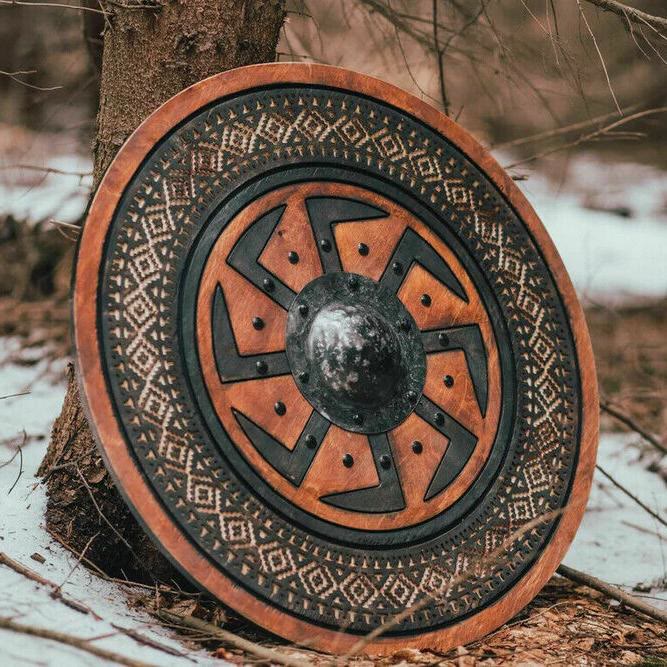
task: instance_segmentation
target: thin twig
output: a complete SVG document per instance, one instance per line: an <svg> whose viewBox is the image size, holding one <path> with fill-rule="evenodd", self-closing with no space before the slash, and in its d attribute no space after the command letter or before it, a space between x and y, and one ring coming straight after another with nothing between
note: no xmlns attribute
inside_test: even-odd
<svg viewBox="0 0 667 667"><path fill-rule="evenodd" d="M601 63L602 67L607 83L610 92L615 105L618 111L619 115L623 115L622 111L615 94L602 53L597 42L597 40L580 3L580 0L576 0L579 11L588 32L591 38Z"/></svg>
<svg viewBox="0 0 667 667"><path fill-rule="evenodd" d="M99 535L99 531L90 537L81 553L77 559L75 564L70 570L63 581L59 584L56 590L60 592L71 576L78 567L92 543Z"/></svg>
<svg viewBox="0 0 667 667"><path fill-rule="evenodd" d="M36 165L22 164L10 164L0 166L0 170L20 170L37 171L49 174L69 176L75 176L82 180L85 177L92 176L92 172L73 171L60 169L51 167L44 167Z"/></svg>
<svg viewBox="0 0 667 667"><path fill-rule="evenodd" d="M133 629L124 627L111 623L112 627L131 638L138 643L145 645L151 648L159 650L173 656L183 657L190 661L194 662L194 660L189 657L187 653L183 652L145 636Z"/></svg>
<svg viewBox="0 0 667 667"><path fill-rule="evenodd" d="M120 654L97 647L89 643L91 640L84 639L60 632L34 626L24 624L20 624L8 618L0 618L0 628L44 639L56 641L76 648L94 655L99 658L131 667L154 667L148 663L133 659Z"/></svg>
<svg viewBox="0 0 667 667"><path fill-rule="evenodd" d="M22 446L25 446L27 439L27 434L25 430L23 430L23 439L21 444L17 444L17 447L19 455L19 471L15 480L10 489L8 490L7 495L10 495L18 483L19 480L23 473L23 457Z"/></svg>
<svg viewBox="0 0 667 667"><path fill-rule="evenodd" d="M641 600L617 587L603 581L592 575L576 570L565 565L561 564L557 569L557 573L579 584L587 586L604 594L624 604L625 605L661 622L667 625L667 612L647 604Z"/></svg>
<svg viewBox="0 0 667 667"><path fill-rule="evenodd" d="M440 92L444 113L449 115L449 102L446 91L446 86L444 66L444 53L440 48L438 37L438 0L433 0L432 5L433 27L433 44L438 66L438 71Z"/></svg>
<svg viewBox="0 0 667 667"><path fill-rule="evenodd" d="M514 162L503 167L506 169L511 169L524 164L532 162L562 150L576 147L582 144L600 137L627 123L644 117L661 113L667 112L667 107L656 107L626 116L604 127L583 135L568 143L542 151L531 156Z"/></svg>
<svg viewBox="0 0 667 667"><path fill-rule="evenodd" d="M608 121L610 118L618 116L616 112L610 112L593 118L545 131L496 144L491 144L490 148L494 150L500 150L523 145L548 139L553 137L589 127L598 123ZM626 112L634 111L637 106L624 110Z"/></svg>
<svg viewBox="0 0 667 667"><path fill-rule="evenodd" d="M75 465L75 469L90 497L93 504L99 515L114 533L127 548L134 557L137 563L141 564L142 562L135 552L132 547L105 515L102 511L94 496L93 492L79 467Z"/></svg>
<svg viewBox="0 0 667 667"><path fill-rule="evenodd" d="M0 4L6 5L34 7L61 8L81 11L85 11L107 15L107 13L103 10L80 5L73 5L61 3L43 2L37 2L18 0L0 0Z"/></svg>
<svg viewBox="0 0 667 667"><path fill-rule="evenodd" d="M25 81L17 77L20 75L35 74L36 70L23 71L11 72L0 70L0 75L6 76L15 82L28 88L42 92L49 92L63 88L63 86L42 87Z"/></svg>
<svg viewBox="0 0 667 667"><path fill-rule="evenodd" d="M189 615L183 616L160 609L155 612L158 617L167 623L203 633L208 636L218 639L238 649L256 656L262 660L283 665L287 667L304 667L311 666L311 662L292 658L284 655L272 649L260 645L234 634L215 625Z"/></svg>
<svg viewBox="0 0 667 667"><path fill-rule="evenodd" d="M605 11L609 11L617 15L622 18L626 18L631 21L637 24L645 24L657 31L662 30L667 30L667 18L652 15L614 0L585 0L588 2Z"/></svg>
<svg viewBox="0 0 667 667"><path fill-rule="evenodd" d="M600 406L601 410L607 413L641 436L646 441L652 445L664 455L667 455L667 448L656 438L642 427L635 422L633 418L614 407L612 407L607 401L601 401Z"/></svg>
<svg viewBox="0 0 667 667"><path fill-rule="evenodd" d="M16 397L27 395L28 395L32 392L28 391L26 391L22 392L0 396L0 400L3 400L11 398Z"/></svg>
<svg viewBox="0 0 667 667"><path fill-rule="evenodd" d="M605 470L598 464L596 464L596 468L616 487L624 493L649 514L663 525L667 526L667 521L661 517L658 513L649 507Z"/></svg>
<svg viewBox="0 0 667 667"><path fill-rule="evenodd" d="M52 592L50 594L53 599L59 600L67 606L81 613L90 614L97 620L101 620L101 617L85 604L64 595L57 584L45 578L2 552L0 552L0 564L4 565L25 577L39 584L50 588Z"/></svg>

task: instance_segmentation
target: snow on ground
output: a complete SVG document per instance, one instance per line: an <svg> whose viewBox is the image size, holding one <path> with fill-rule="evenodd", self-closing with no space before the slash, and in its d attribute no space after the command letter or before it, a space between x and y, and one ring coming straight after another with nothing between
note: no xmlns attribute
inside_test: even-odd
<svg viewBox="0 0 667 667"><path fill-rule="evenodd" d="M667 273L663 252L667 244L667 178L664 172L647 166L630 163L606 163L584 154L570 160L566 179L560 188L537 171L530 171L529 179L517 182L547 227L581 296L595 301L616 302L638 296L659 297L667 294ZM91 178L22 170L4 171L0 184L0 214L12 212L16 218L36 221L51 218L68 222L75 222L85 210ZM21 158L38 166L70 172L90 172L90 160L74 154L57 154L34 151ZM498 154L499 161L506 164L512 161L511 156Z"/></svg>
<svg viewBox="0 0 667 667"><path fill-rule="evenodd" d="M147 613L130 607L122 587L99 578L80 565L72 572L77 559L51 538L44 528L46 493L35 474L45 452L52 422L59 412L65 392L64 382L51 383L43 363L30 366L3 365L0 369L0 396L27 391L31 394L0 400L0 466L11 459L26 430L28 437L22 449L22 459L18 454L11 463L0 468L0 551L58 585L66 580L61 592L93 610L102 620L96 620L93 615L81 613L50 597L50 590L0 564L0 618L11 617L15 622L58 631L84 638L105 636L93 642L96 646L154 665L225 665L223 661L211 658L203 651L190 653L173 633L157 625ZM39 664L74 667L104 664L98 657L57 642L39 639L0 629L0 663L5 667ZM113 626L131 630L182 653L182 658L139 643ZM4 356L15 344L12 340L0 339L0 356ZM36 552L46 559L43 565L30 557ZM60 373L51 368L50 373L64 378L64 363Z"/></svg>
<svg viewBox="0 0 667 667"><path fill-rule="evenodd" d="M90 159L75 154L51 155L47 158L27 158L29 167L21 167L3 170L0 180L0 216L10 213L18 220L28 220L34 222L50 219L70 223L77 222L85 209L91 189L92 177L88 175L91 169ZM0 164L0 168L8 164Z"/></svg>
<svg viewBox="0 0 667 667"><path fill-rule="evenodd" d="M667 609L667 529L642 509L597 470L583 522L563 563L571 567L594 575L603 580L626 588L635 595L645 597L649 604ZM603 433L600 439L597 462L608 473L661 517L667 517L667 494L664 481L658 473L648 471L649 463L659 461L659 457L639 447L636 436L616 433ZM631 591L636 584L641 584L641 590Z"/></svg>
<svg viewBox="0 0 667 667"><path fill-rule="evenodd" d="M179 658L137 643L114 628L112 624L131 629L178 650L185 650L169 631L155 626L148 615L129 606L122 587L102 580L80 566L68 577L75 563L74 557L51 539L44 528L45 490L34 476L46 449L51 423L59 411L65 391L63 382L53 383L44 373L45 367L40 363L27 367L6 364L0 367L0 396L30 390L31 394L0 400L0 466L12 457L25 429L29 437L23 448L23 473L16 483L21 466L19 456L0 469L0 550L52 581L59 583L67 579L62 591L93 609L103 620L79 613L50 598L49 591L0 564L0 617L11 616L18 622L64 631L81 637L110 636L96 641L96 645L154 664L223 664L201 652ZM630 589L638 583L651 586L651 590L634 594L645 595L649 603L667 607L667 531L600 475L596 474L593 491L584 520L565 562L569 565ZM633 438L625 435L603 434L598 461L612 475L663 516L667 513L667 499L664 482L658 475L647 470L650 457L640 458L640 450L632 445ZM73 648L0 630L2 665L38 664L48 650L49 665L77 666L99 664L97 659ZM16 342L0 339L0 349L9 351ZM30 557L35 551L47 559L43 565Z"/></svg>
<svg viewBox="0 0 667 667"><path fill-rule="evenodd" d="M581 297L597 302L616 303L636 297L661 297L667 294L667 270L665 258L667 243L667 177L664 172L641 165L626 163L606 164L584 155L571 161L567 179L559 191L555 184L539 173L531 173L528 180L517 182L548 230Z"/></svg>

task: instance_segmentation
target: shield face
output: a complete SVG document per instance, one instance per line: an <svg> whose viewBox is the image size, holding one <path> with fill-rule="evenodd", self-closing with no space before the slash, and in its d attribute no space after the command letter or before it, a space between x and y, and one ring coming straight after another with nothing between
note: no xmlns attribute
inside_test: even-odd
<svg viewBox="0 0 667 667"><path fill-rule="evenodd" d="M596 390L590 347L582 315L560 261L537 218L502 171L458 126L406 93L361 75L326 67L276 65L239 69L199 83L162 106L125 145L100 186L81 241L75 288L75 335L84 395L101 448L118 483L141 521L183 571L226 603L273 632L331 650L346 650L362 635L402 614L370 648L382 651L408 645L446 648L478 637L511 617L537 593L562 559L583 511L593 469L597 431Z"/></svg>

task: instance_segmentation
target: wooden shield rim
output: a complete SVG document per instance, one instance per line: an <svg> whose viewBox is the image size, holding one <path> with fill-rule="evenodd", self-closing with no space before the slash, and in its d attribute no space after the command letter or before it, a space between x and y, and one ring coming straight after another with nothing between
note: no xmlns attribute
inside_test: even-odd
<svg viewBox="0 0 667 667"><path fill-rule="evenodd" d="M542 253L558 287L571 325L580 373L582 404L579 454L569 500L547 545L529 571L495 603L450 626L410 636L378 638L363 649L372 653L387 653L407 647L444 650L474 641L496 629L524 608L548 581L567 552L584 513L594 471L599 425L598 393L592 349L583 311L559 254L539 218L522 193L487 150L455 122L415 96L381 80L345 69L322 65L298 63L274 63L237 68L202 80L171 98L144 121L121 148L104 177L93 199L79 244L74 273L73 328L76 364L83 404L101 454L127 503L163 552L190 579L254 623L289 640L332 652L346 652L360 637L320 627L292 616L251 595L210 564L208 558L189 541L161 504L135 462L118 427L103 375L97 331L97 298L99 269L108 228L124 191L147 154L164 135L203 106L228 95L270 85L309 84L353 91L393 106L421 120L453 143L491 179L525 224Z"/></svg>

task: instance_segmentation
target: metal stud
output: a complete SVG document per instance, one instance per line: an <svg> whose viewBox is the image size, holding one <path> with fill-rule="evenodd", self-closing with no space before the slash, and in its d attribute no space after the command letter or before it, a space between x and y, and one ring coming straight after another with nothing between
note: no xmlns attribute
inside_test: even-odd
<svg viewBox="0 0 667 667"><path fill-rule="evenodd" d="M358 413L353 415L352 420L356 425L360 425L363 424L364 418L363 420L363 415L362 415Z"/></svg>
<svg viewBox="0 0 667 667"><path fill-rule="evenodd" d="M403 270L403 265L399 262L397 261L392 263L392 267L391 267L394 273L398 275L402 274Z"/></svg>
<svg viewBox="0 0 667 667"><path fill-rule="evenodd" d="M410 401L414 401L417 397L417 393L413 390L408 390L407 394L406 395L408 400Z"/></svg>
<svg viewBox="0 0 667 667"><path fill-rule="evenodd" d="M252 325L254 329L259 331L263 329L265 325L264 321L261 317L257 316L252 319Z"/></svg>
<svg viewBox="0 0 667 667"><path fill-rule="evenodd" d="M342 462L343 460L343 465L348 468L352 467L354 463L354 459L352 455L348 453L346 453L343 457Z"/></svg>
<svg viewBox="0 0 667 667"><path fill-rule="evenodd" d="M309 380L309 373L306 371L301 371L298 375L298 379L303 383L307 383Z"/></svg>
<svg viewBox="0 0 667 667"><path fill-rule="evenodd" d="M385 469L389 469L391 466L391 460L389 456L387 455L382 455L380 458L380 463L381 467Z"/></svg>
<svg viewBox="0 0 667 667"><path fill-rule="evenodd" d="M310 449L315 449L317 445L317 442L316 438L312 434L308 434L305 438L305 442L306 446Z"/></svg>
<svg viewBox="0 0 667 667"><path fill-rule="evenodd" d="M288 261L292 264L297 264L299 261L299 256L297 252L295 251L290 251L288 254Z"/></svg>
<svg viewBox="0 0 667 667"><path fill-rule="evenodd" d="M441 426L444 424L445 418L444 414L440 412L436 412L434 418L436 425Z"/></svg>
<svg viewBox="0 0 667 667"><path fill-rule="evenodd" d="M446 387L451 388L454 384L454 378L450 375L444 375L446 376L442 379Z"/></svg>
<svg viewBox="0 0 667 667"><path fill-rule="evenodd" d="M321 239L319 243L320 244L320 248L325 252L330 252L332 248L330 241L327 239Z"/></svg>
<svg viewBox="0 0 667 667"><path fill-rule="evenodd" d="M262 375L266 374L268 371L268 366L266 362L262 360L260 360L256 362L256 369L259 374Z"/></svg>
<svg viewBox="0 0 667 667"><path fill-rule="evenodd" d="M439 344L443 347L447 347L449 345L450 341L449 337L445 333L442 333L438 334L438 340Z"/></svg>
<svg viewBox="0 0 667 667"><path fill-rule="evenodd" d="M274 405L274 409L277 415L281 416L285 415L286 411L286 408L285 404L281 401L277 401Z"/></svg>
<svg viewBox="0 0 667 667"><path fill-rule="evenodd" d="M366 256L369 254L369 248L367 244L363 243L359 243L358 248L359 255Z"/></svg>
<svg viewBox="0 0 667 667"><path fill-rule="evenodd" d="M423 446L421 442L417 440L412 442L412 451L416 454L421 454L423 450Z"/></svg>
<svg viewBox="0 0 667 667"><path fill-rule="evenodd" d="M432 302L431 298L429 294L423 293L420 300L423 306L428 307L430 306Z"/></svg>
<svg viewBox="0 0 667 667"><path fill-rule="evenodd" d="M300 314L304 317L308 315L309 309L308 305L304 303L303 303L298 306L298 310Z"/></svg>
<svg viewBox="0 0 667 667"><path fill-rule="evenodd" d="M354 290L358 288L359 282L358 278L355 276L350 276L347 281L348 285L349 288Z"/></svg>
<svg viewBox="0 0 667 667"><path fill-rule="evenodd" d="M403 331L407 332L410 331L411 327L411 323L409 319L405 318L401 321L400 325Z"/></svg>
<svg viewBox="0 0 667 667"><path fill-rule="evenodd" d="M269 278L265 278L263 281L263 285L264 289L268 292L272 292L275 288L275 284L273 280Z"/></svg>

